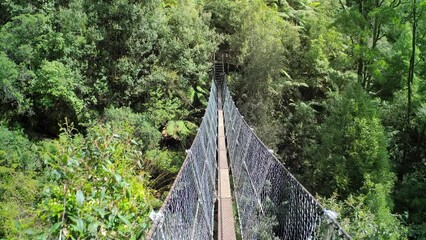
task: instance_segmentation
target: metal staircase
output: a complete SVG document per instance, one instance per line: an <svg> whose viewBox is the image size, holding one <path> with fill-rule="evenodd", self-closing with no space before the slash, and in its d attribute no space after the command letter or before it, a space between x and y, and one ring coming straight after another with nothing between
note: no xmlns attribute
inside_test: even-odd
<svg viewBox="0 0 426 240"><path fill-rule="evenodd" d="M214 79L218 88L222 86L224 79L225 76L224 71L224 67L223 58L222 61L218 60L215 60L214 63Z"/></svg>

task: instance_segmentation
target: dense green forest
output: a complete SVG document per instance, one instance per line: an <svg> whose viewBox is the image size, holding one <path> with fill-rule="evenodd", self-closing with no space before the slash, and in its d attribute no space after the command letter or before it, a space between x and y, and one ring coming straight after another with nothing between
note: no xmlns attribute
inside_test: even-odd
<svg viewBox="0 0 426 240"><path fill-rule="evenodd" d="M149 213L160 206L185 157L184 150L189 147L204 113L211 79L212 53L219 52L226 56L229 87L240 110L264 142L276 151L280 159L297 178L329 208L339 212L339 221L354 239L426 239L426 0L108 0L3 0L0 7L0 239L136 239L144 236L151 225Z"/></svg>

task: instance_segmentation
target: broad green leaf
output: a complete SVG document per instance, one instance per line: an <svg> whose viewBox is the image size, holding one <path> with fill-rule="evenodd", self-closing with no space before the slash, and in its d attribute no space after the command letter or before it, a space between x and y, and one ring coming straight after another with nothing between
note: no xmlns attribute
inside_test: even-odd
<svg viewBox="0 0 426 240"><path fill-rule="evenodd" d="M62 222L58 222L53 225L52 226L49 230L49 232L53 233L57 231L62 224Z"/></svg>
<svg viewBox="0 0 426 240"><path fill-rule="evenodd" d="M98 230L98 228L100 224L99 222L95 222L90 224L89 223L88 230L89 232L93 234L97 234L96 233Z"/></svg>
<svg viewBox="0 0 426 240"><path fill-rule="evenodd" d="M190 88L189 91L189 97L188 98L192 101L190 102L194 102L196 93L194 89Z"/></svg>
<svg viewBox="0 0 426 240"><path fill-rule="evenodd" d="M322 4L320 3L322 2L316 1L312 2L308 4L310 7L316 7Z"/></svg>
<svg viewBox="0 0 426 240"><path fill-rule="evenodd" d="M205 94L206 94L206 92L202 87L198 86L196 88L198 92Z"/></svg>
<svg viewBox="0 0 426 240"><path fill-rule="evenodd" d="M122 178L119 174L114 174L116 180L119 184L121 182Z"/></svg>
<svg viewBox="0 0 426 240"><path fill-rule="evenodd" d="M124 216L120 214L120 215L117 216L124 222L122 223L124 223L128 225L131 225L130 221Z"/></svg>
<svg viewBox="0 0 426 240"><path fill-rule="evenodd" d="M102 218L104 218L105 214L106 216L106 211L102 208L95 208L95 209L101 217Z"/></svg>
<svg viewBox="0 0 426 240"><path fill-rule="evenodd" d="M302 82L298 84L300 85L299 86L305 87L309 87L308 84Z"/></svg>
<svg viewBox="0 0 426 240"><path fill-rule="evenodd" d="M176 134L176 122L174 121L170 121L167 123L166 130L167 136L171 136L174 137L176 136L175 132Z"/></svg>
<svg viewBox="0 0 426 240"><path fill-rule="evenodd" d="M81 207L83 204L85 200L85 198L83 192L80 190L78 190L76 194L76 198L77 204Z"/></svg>
<svg viewBox="0 0 426 240"><path fill-rule="evenodd" d="M287 77L287 78L291 80L293 78L284 70L282 68L280 72Z"/></svg>
<svg viewBox="0 0 426 240"><path fill-rule="evenodd" d="M85 224L83 220L81 219L77 219L76 223L77 229L79 232L83 233L85 229Z"/></svg>

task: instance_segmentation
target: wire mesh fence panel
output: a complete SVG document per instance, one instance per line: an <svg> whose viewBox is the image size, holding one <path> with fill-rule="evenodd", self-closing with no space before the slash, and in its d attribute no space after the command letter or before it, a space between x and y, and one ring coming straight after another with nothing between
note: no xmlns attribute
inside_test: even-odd
<svg viewBox="0 0 426 240"><path fill-rule="evenodd" d="M242 239L351 239L349 235L343 230L336 220L331 217L328 212L296 179L260 140L241 116L232 99L226 84L224 82L223 89L225 128L231 169L234 186L234 193L236 200Z"/></svg>
<svg viewBox="0 0 426 240"><path fill-rule="evenodd" d="M216 179L217 121L216 85L212 83L208 104L201 124L191 147L187 152L187 156L171 189L164 203L159 212L152 215L154 223L150 231L147 236L147 239L213 239L214 223L215 180Z"/></svg>

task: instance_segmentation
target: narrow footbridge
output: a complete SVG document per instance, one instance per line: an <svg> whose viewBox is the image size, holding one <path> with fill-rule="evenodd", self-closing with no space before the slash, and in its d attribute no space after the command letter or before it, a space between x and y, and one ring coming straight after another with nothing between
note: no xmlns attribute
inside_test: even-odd
<svg viewBox="0 0 426 240"><path fill-rule="evenodd" d="M240 239L351 239L335 219L336 215L333 211L327 210L309 193L262 142L256 135L240 114L232 99L225 81L223 62L216 62L214 68L214 80L211 87L209 102L197 134L177 177L161 209L150 215L154 222L146 239L223 239L227 240Z"/></svg>

